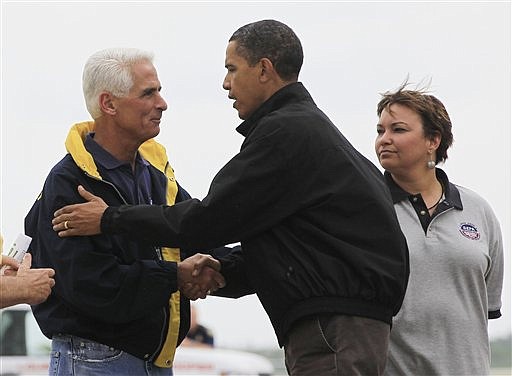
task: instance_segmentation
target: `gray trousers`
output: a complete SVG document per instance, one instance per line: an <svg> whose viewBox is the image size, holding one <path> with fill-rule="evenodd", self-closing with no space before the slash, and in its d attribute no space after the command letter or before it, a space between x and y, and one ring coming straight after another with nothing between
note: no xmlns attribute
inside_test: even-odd
<svg viewBox="0 0 512 376"><path fill-rule="evenodd" d="M380 321L362 317L333 314L323 314L309 317L300 320L290 329L285 346L285 362L288 373L293 376L320 376L341 375L346 376L359 375L364 376L383 375L387 357L390 329L390 325Z"/></svg>

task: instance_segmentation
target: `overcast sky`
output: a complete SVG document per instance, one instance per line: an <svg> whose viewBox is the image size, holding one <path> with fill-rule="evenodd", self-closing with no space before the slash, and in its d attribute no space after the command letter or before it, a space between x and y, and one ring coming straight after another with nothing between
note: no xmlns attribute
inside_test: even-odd
<svg viewBox="0 0 512 376"><path fill-rule="evenodd" d="M510 276L511 142L511 1L478 3L472 2L431 3L425 2L262 2L253 3L233 2L184 3L166 2L36 2L2 1L1 74L1 229L7 247L23 229L23 220L39 192L51 167L63 157L65 136L73 123L90 119L84 104L81 87L82 68L87 58L98 49L120 46L146 49L155 52L155 62L169 108L164 115L158 140L165 146L179 182L195 197L203 198L214 175L239 149L243 138L234 130L240 121L221 85L225 74L224 59L227 40L239 26L261 19L277 19L290 25L302 41L305 56L301 79L319 106L362 153L377 164L373 148L377 122L376 105L382 92L397 88L408 75L413 83L430 81L431 92L443 101L452 119L455 142L444 168L455 183L471 188L487 199L501 222L505 243L506 260L503 317L490 323L490 331L493 338L511 334ZM211 297L198 303L201 320L214 331L218 345L229 347L278 347L267 316L253 295L237 301Z"/></svg>

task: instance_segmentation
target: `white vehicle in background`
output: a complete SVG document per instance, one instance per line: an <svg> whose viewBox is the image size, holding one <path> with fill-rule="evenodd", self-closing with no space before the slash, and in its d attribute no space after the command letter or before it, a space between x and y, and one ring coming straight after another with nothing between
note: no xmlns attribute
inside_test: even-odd
<svg viewBox="0 0 512 376"><path fill-rule="evenodd" d="M48 369L50 346L51 341L42 334L28 305L18 305L0 310L0 375L9 376L20 375L48 375ZM173 369L174 376L187 375L232 375L265 376L272 375L274 371L272 363L263 356L247 352L215 348L179 347L176 352Z"/></svg>

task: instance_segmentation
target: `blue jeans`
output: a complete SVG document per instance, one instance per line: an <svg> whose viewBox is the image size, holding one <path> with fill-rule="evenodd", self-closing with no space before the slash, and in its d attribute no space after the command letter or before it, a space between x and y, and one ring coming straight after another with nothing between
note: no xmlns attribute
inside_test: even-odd
<svg viewBox="0 0 512 376"><path fill-rule="evenodd" d="M60 375L65 376L102 375L117 376L121 375L148 376L173 376L172 368L163 368L155 366L153 363L145 361L123 351L89 340L74 336L66 335L53 336L49 372L49 376L55 376Z"/></svg>

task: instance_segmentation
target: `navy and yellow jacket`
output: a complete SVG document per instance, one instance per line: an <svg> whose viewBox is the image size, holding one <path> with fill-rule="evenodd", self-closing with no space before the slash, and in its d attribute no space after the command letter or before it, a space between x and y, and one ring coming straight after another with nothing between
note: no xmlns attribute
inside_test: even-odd
<svg viewBox="0 0 512 376"><path fill-rule="evenodd" d="M36 201L25 219L25 233L33 238L30 248L34 267L53 267L56 271L56 285L47 301L33 307L34 314L43 333L50 338L55 334L67 334L89 339L127 352L141 359L151 360L160 367L171 367L176 347L184 338L189 327L189 302L177 291L177 269L176 262L180 260L180 249L155 247L150 241L129 240L124 236L103 235L88 237L59 238L52 228L53 213L62 206L85 201L77 193L78 184L99 196L109 205L119 205L127 202L112 183L104 180L100 175L91 154L83 147L86 134L94 130L94 122L84 122L73 125L66 141L67 155L53 167L46 180L41 194ZM170 205L191 197L176 182L164 148L151 138L138 149L142 157L150 163L149 170L151 178L153 203Z"/></svg>
<svg viewBox="0 0 512 376"><path fill-rule="evenodd" d="M373 318L388 323L400 308L407 284L409 271L407 244L399 226L389 191L379 170L353 147L318 107L301 83L293 83L279 90L236 129L245 137L240 151L219 172L212 181L208 195L202 200L188 200L172 206L124 206L107 208L102 218L102 232L107 233L124 233L152 240L162 245L205 249L240 241L243 248L232 252L222 263L222 272L227 280L227 288L219 290L219 294L230 296L256 292L273 325L280 344L284 344L289 330L296 321L306 316L324 313L335 313Z"/></svg>

